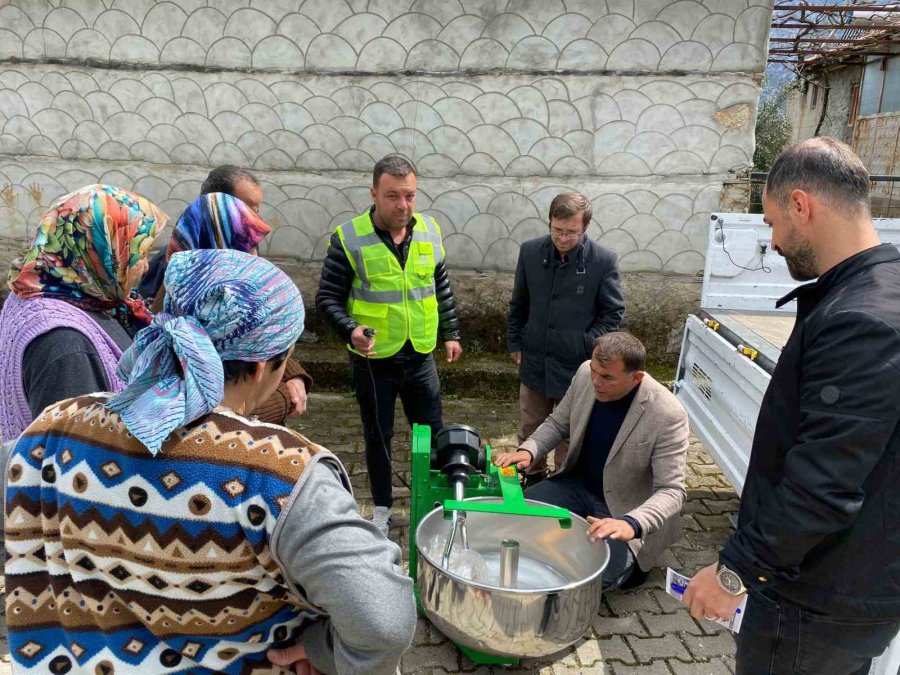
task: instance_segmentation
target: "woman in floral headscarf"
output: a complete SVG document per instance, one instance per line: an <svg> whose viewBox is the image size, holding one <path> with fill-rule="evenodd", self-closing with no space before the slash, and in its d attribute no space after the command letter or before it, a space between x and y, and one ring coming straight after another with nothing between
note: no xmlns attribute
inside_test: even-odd
<svg viewBox="0 0 900 675"><path fill-rule="evenodd" d="M119 358L132 341L133 333L150 323L152 317L144 303L132 291L147 267L147 254L169 217L147 199L114 186L90 185L63 197L45 213L31 248L11 265L7 284L11 291L0 313L0 360L5 366L0 372L0 432L5 440L16 437L46 406L68 397L99 391L119 391L125 384L114 375Z"/></svg>
<svg viewBox="0 0 900 675"><path fill-rule="evenodd" d="M270 228L260 216L243 201L229 194L221 192L213 192L202 195L188 206L175 225L166 252L166 260L170 259L175 253L193 250L233 250L256 255L260 242L270 233ZM306 400L313 383L312 378L296 360L289 359L282 382L271 396L250 414L262 421L281 425L285 425L289 414L302 414L306 408ZM162 311L166 289L163 283L155 293L151 306L154 313Z"/></svg>

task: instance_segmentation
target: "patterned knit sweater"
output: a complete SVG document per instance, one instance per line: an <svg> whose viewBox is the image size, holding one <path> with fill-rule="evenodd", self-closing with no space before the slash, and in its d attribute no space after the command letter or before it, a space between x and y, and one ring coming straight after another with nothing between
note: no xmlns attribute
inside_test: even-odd
<svg viewBox="0 0 900 675"><path fill-rule="evenodd" d="M127 673L282 673L265 660L266 648L295 639L306 622L323 618L286 579L269 546L280 515L303 484L305 470L317 461L331 462L348 483L338 460L326 450L283 428L253 422L229 412L215 412L173 433L155 458L127 432L118 416L102 406L107 394L66 400L46 409L23 434L8 467L6 597L10 649L16 672L121 675Z"/></svg>

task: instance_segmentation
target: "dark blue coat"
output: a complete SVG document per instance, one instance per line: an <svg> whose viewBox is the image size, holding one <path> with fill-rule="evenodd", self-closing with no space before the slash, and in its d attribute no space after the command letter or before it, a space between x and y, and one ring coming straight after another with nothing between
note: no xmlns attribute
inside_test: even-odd
<svg viewBox="0 0 900 675"><path fill-rule="evenodd" d="M577 247L568 253L565 260L558 259L550 235L524 242L520 249L508 320L508 352L522 351L520 379L529 387L552 399L562 399L579 365L589 358L596 338L605 333L617 330L624 314L624 296L615 253L584 236Z"/></svg>

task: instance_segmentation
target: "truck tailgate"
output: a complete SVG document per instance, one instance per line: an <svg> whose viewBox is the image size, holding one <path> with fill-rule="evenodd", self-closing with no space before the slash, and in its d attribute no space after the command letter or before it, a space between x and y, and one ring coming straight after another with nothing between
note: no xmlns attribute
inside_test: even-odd
<svg viewBox="0 0 900 675"><path fill-rule="evenodd" d="M742 491L760 405L770 380L770 374L747 357L737 351L734 345L696 316L690 315L687 319L675 389L676 396L687 411L692 429L738 493Z"/></svg>

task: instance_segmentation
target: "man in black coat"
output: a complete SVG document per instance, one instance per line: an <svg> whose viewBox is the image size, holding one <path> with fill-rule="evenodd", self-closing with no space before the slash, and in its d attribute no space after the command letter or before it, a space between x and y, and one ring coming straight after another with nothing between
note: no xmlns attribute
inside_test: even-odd
<svg viewBox="0 0 900 675"><path fill-rule="evenodd" d="M520 446L546 418L563 397L578 367L590 358L595 338L618 329L624 313L624 297L615 253L590 240L585 233L592 216L591 204L583 194L573 192L556 195L550 206L550 234L527 241L521 246L508 318L508 349L520 370L520 426L518 438ZM543 460L529 468L529 482L538 482L546 473L546 464ZM567 445L563 444L555 450L555 463L558 468L564 461Z"/></svg>
<svg viewBox="0 0 900 675"><path fill-rule="evenodd" d="M900 254L893 245L880 244L869 213L867 169L848 146L832 138L813 138L790 147L771 167L763 197L765 217L772 230L772 247L784 257L795 280L819 279L795 289L777 304L797 300L797 321L775 370L760 409L739 518L739 526L720 554L719 562L698 572L684 595L694 617L731 617L746 591L750 594L737 644L737 674L802 672L820 675L867 674L872 658L881 654L900 628L900 307Z"/></svg>

